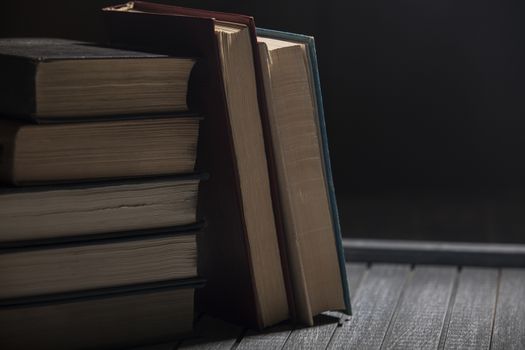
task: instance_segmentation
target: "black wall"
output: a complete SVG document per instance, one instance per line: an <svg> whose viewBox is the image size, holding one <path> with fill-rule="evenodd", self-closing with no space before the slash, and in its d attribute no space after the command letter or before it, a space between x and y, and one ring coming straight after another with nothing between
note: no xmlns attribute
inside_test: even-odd
<svg viewBox="0 0 525 350"><path fill-rule="evenodd" d="M317 41L336 185L340 197L345 198L355 194L399 192L407 188L422 194L431 189L483 192L488 188L522 188L525 175L524 149L525 113L525 23L522 19L525 9L525 2L518 0L399 0L305 0L171 1L167 3L238 12L254 15L259 26L314 35ZM55 36L104 41L105 35L99 8L115 2L98 0L72 1L3 1L0 17L0 36Z"/></svg>

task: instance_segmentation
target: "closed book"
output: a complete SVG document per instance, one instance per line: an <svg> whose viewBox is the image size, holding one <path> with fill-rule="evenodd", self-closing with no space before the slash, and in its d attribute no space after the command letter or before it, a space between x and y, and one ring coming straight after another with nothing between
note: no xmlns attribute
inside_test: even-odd
<svg viewBox="0 0 525 350"><path fill-rule="evenodd" d="M271 160L267 156L264 139L265 127L261 119L258 79L254 52L256 48L254 23L252 17L203 11L143 2L134 2L104 9L106 16L112 45L157 53L198 57L199 63L195 70L189 90L191 108L197 110L204 118L201 127L198 167L210 173L210 180L203 184L199 196L199 210L209 223L199 242L199 273L207 279L207 285L198 294L199 303L209 313L260 328L288 319L289 313L286 285L280 253L278 232L280 228L279 219L272 202Z"/></svg>
<svg viewBox="0 0 525 350"><path fill-rule="evenodd" d="M331 169L314 40L312 37L263 29L257 29L265 92L272 141L274 148L280 193L287 253L294 293L297 319L304 323L313 324L313 316L328 310L343 310L350 313L350 303L337 207Z"/></svg>
<svg viewBox="0 0 525 350"><path fill-rule="evenodd" d="M44 182L77 181L130 177L152 176L176 173L181 174L193 173L197 154L197 144L200 118L193 116L181 116L174 118L163 118L132 120L116 120L101 122L68 123L56 124L34 124L11 120L0 120L0 181L13 184L22 184Z"/></svg>
<svg viewBox="0 0 525 350"><path fill-rule="evenodd" d="M189 58L179 58L104 47L89 43L62 39L26 38L0 38L0 74L3 78L0 82L0 113L21 118L30 118L38 121L55 120L75 120L109 115L151 113L173 113L187 110L187 88L190 74L196 60Z"/></svg>
<svg viewBox="0 0 525 350"><path fill-rule="evenodd" d="M124 232L193 224L197 221L197 192L202 175L190 175L186 176L170 176L85 183L77 184L45 185L21 187L0 187L0 243L48 239L60 239L66 237L86 236L114 232Z"/></svg>
<svg viewBox="0 0 525 350"><path fill-rule="evenodd" d="M173 280L114 288L108 288L69 293L55 294L38 297L20 298L0 301L0 348L4 350L34 349L53 350L119 349L171 341L191 331L194 319L194 289L203 286L204 280L197 278Z"/></svg>
<svg viewBox="0 0 525 350"><path fill-rule="evenodd" d="M74 237L69 238L14 242L0 244L0 273L2 284L0 292L0 300L46 295L148 283L170 280L192 278L197 276L197 256L196 235L202 224L196 224L151 231L137 231Z"/></svg>

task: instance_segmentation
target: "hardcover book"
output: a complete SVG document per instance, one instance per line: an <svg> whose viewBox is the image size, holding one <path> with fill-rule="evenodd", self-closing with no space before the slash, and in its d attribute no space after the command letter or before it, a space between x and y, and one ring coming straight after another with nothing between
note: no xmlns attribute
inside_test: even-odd
<svg viewBox="0 0 525 350"><path fill-rule="evenodd" d="M125 232L87 236L80 236L61 239L45 239L30 241L23 241L0 244L0 274L2 281L2 288L0 292L0 300L22 298L105 288L157 282L169 280L193 278L197 276L197 255L196 236L202 224L195 224L158 230Z"/></svg>
<svg viewBox="0 0 525 350"><path fill-rule="evenodd" d="M337 207L331 169L314 40L307 36L262 29L257 29L261 57L261 68L265 83L268 118L271 130L271 140L275 154L277 175L280 190L286 245L294 294L296 316L302 322L313 325L313 316L327 310L344 310L350 313L350 304Z"/></svg>
<svg viewBox="0 0 525 350"><path fill-rule="evenodd" d="M4 350L34 349L53 350L120 349L171 341L191 331L194 319L194 290L203 286L204 280L197 278L192 278L134 285L124 287L99 289L80 292L53 294L41 297L34 297L0 300L0 347Z"/></svg>
<svg viewBox="0 0 525 350"><path fill-rule="evenodd" d="M199 118L192 116L180 116L180 117L133 120L117 120L101 122L53 124L43 124L39 125L7 120L0 120L0 180L12 184L44 183L66 181L73 182L117 178L151 176L175 173L180 174L194 173L197 149Z"/></svg>
<svg viewBox="0 0 525 350"><path fill-rule="evenodd" d="M187 86L191 71L195 63L195 59L170 57L148 53L103 47L88 43L61 39L40 39L14 38L12 39L0 39L0 73L2 77L0 84L0 113L11 117L28 118L38 121L57 121L95 119L102 116L148 114L171 114L187 111Z"/></svg>
<svg viewBox="0 0 525 350"><path fill-rule="evenodd" d="M109 232L124 232L192 224L197 221L197 192L202 175L190 175L186 176L169 176L76 184L46 185L22 187L0 187L0 243L103 234Z"/></svg>

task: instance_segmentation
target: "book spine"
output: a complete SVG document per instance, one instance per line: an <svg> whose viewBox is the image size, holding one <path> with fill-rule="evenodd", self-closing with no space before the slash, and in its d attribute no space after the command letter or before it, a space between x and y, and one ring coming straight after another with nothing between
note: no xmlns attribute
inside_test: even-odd
<svg viewBox="0 0 525 350"><path fill-rule="evenodd" d="M331 209L332 219L339 262L343 293L346 310L344 310L348 315L352 314L349 286L346 271L346 260L344 250L342 243L342 235L338 209L335 192L335 188L332 173L326 124L324 113L323 101L321 89L320 75L314 37L305 37L307 45L315 88L317 100L318 115L320 124L320 133L324 160L325 164L326 178L329 194L329 198Z"/></svg>

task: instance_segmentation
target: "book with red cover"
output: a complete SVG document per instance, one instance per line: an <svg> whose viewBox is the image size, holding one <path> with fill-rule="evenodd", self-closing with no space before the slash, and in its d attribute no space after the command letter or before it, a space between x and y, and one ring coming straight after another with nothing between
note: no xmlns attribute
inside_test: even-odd
<svg viewBox="0 0 525 350"><path fill-rule="evenodd" d="M190 84L190 91L201 91L198 95L190 96L189 107L195 106L206 117L201 129L197 167L210 172L210 179L200 189L199 214L207 219L208 227L199 238L199 274L207 278L207 286L199 291L198 301L205 311L227 319L262 328L289 318L294 312L290 285L284 249L278 249L280 270L271 272L277 275L277 288L273 288L270 305L262 306L262 292L255 285L255 273L252 252L260 247L250 246L245 219L238 169L224 88L224 79L220 64L221 59L215 29L217 21L241 24L249 28L255 70L259 69L255 25L252 17L234 14L219 13L144 2L135 2L104 9L112 45L158 53L201 57L190 82L199 86L195 90ZM282 224L277 186L270 143L265 143L276 232L275 240L279 240L279 246L283 246ZM257 91L263 132L266 136L269 131L265 116L264 92L261 73L256 71ZM280 308L280 312L274 312L272 317L263 317L263 307Z"/></svg>

